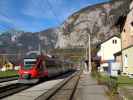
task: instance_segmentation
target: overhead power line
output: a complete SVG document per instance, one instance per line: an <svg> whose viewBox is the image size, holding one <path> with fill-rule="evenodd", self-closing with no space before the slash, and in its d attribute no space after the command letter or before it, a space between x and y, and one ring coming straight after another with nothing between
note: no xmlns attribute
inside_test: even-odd
<svg viewBox="0 0 133 100"><path fill-rule="evenodd" d="M60 23L60 20L59 20L57 15L54 10L53 7L49 1L50 0L46 0L47 4L48 4L49 8L55 17L57 21L57 23Z"/></svg>

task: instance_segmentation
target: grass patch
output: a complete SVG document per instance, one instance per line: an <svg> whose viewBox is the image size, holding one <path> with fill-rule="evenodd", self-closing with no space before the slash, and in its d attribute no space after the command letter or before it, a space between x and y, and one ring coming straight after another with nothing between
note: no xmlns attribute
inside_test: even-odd
<svg viewBox="0 0 133 100"><path fill-rule="evenodd" d="M100 73L95 71L91 73L91 76L95 79L96 79L99 85L104 85L108 82L109 78L107 75L103 75Z"/></svg>
<svg viewBox="0 0 133 100"><path fill-rule="evenodd" d="M133 85L133 79L128 77L129 76L119 76L118 79L118 84L119 86L128 85Z"/></svg>
<svg viewBox="0 0 133 100"><path fill-rule="evenodd" d="M118 86L129 85L133 85L133 79L128 77L129 76L118 76L118 81L117 79ZM106 82L108 82L110 79L111 78L107 75L100 74L100 77L99 77L101 81Z"/></svg>
<svg viewBox="0 0 133 100"><path fill-rule="evenodd" d="M111 79L108 75L104 74L99 73L101 74L100 75L99 79L101 83L103 83L108 86L109 90L110 91L107 91L109 96L111 99L112 100L119 100L117 98L119 97L117 93L119 92L117 90L119 86L120 88L119 87L120 91L123 91L121 92L125 94L123 95L127 98L129 99L127 100L133 100L133 96L131 92L130 94L130 91L125 87L128 86L130 87L131 86L132 88L133 84L133 79L128 77L129 76L118 76L117 80L116 78L112 79L114 78Z"/></svg>
<svg viewBox="0 0 133 100"><path fill-rule="evenodd" d="M93 71L92 73L91 71L91 76L96 79L97 77L97 72Z"/></svg>
<svg viewBox="0 0 133 100"><path fill-rule="evenodd" d="M1 70L0 74L0 78L6 77L17 76L17 74L18 76L17 71L12 70L3 72Z"/></svg>
<svg viewBox="0 0 133 100"><path fill-rule="evenodd" d="M109 81L110 77L109 76L100 74L100 77L99 77L101 81L105 82L106 83Z"/></svg>

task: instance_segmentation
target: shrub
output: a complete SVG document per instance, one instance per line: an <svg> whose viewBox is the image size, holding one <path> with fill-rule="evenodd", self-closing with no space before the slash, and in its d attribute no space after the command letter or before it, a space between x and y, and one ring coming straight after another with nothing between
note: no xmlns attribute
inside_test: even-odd
<svg viewBox="0 0 133 100"><path fill-rule="evenodd" d="M118 84L117 80L119 80L115 77L110 77L110 78L107 83L107 85L112 94L116 94L117 92Z"/></svg>

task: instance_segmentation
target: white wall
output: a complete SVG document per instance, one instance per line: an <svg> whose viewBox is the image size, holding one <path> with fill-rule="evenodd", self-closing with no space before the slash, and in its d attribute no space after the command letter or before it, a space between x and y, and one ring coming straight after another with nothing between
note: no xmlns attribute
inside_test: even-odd
<svg viewBox="0 0 133 100"><path fill-rule="evenodd" d="M102 56L101 57L102 62L104 60L114 60L114 53L115 53L121 50L121 42L120 38L116 37L114 37L110 39L102 44L101 45L100 51L98 52L98 56ZM115 42L113 45L113 40L116 40L117 41L116 45Z"/></svg>

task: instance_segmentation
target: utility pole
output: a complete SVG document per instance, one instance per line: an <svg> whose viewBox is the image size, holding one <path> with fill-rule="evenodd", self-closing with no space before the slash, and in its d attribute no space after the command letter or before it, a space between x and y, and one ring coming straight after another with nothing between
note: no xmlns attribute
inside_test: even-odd
<svg viewBox="0 0 133 100"><path fill-rule="evenodd" d="M42 53L41 42L41 36L39 32L39 36L38 34L39 38L38 51L40 55Z"/></svg>
<svg viewBox="0 0 133 100"><path fill-rule="evenodd" d="M89 72L90 74L92 69L91 62L91 42L90 44L91 39L90 38L90 33L89 35Z"/></svg>
<svg viewBox="0 0 133 100"><path fill-rule="evenodd" d="M85 50L86 48L86 60L87 68L87 72L91 73L92 68L91 63L91 45L90 40L91 42L90 35L89 33L88 36L88 40Z"/></svg>
<svg viewBox="0 0 133 100"><path fill-rule="evenodd" d="M89 39L87 42L87 44L85 48L85 64L86 62L85 71L89 72L87 71L89 71L89 66L88 62L89 64L88 55L89 55L88 50L88 43Z"/></svg>
<svg viewBox="0 0 133 100"><path fill-rule="evenodd" d="M86 55L87 65L88 63L87 68L87 72L91 73L92 68L91 63L91 41L90 37L91 38L90 32L87 27L88 38L86 48Z"/></svg>

